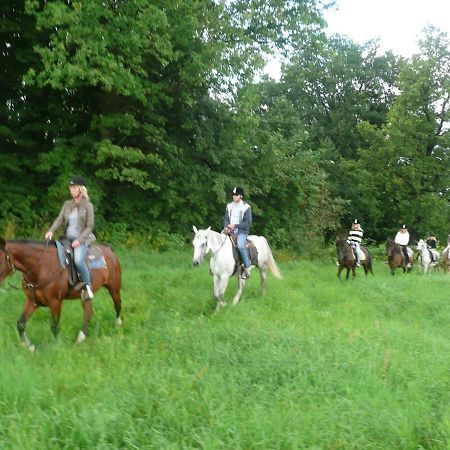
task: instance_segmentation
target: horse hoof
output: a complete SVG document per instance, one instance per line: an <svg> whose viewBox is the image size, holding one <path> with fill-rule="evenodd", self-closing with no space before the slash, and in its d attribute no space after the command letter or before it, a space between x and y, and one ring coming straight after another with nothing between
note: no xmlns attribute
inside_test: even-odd
<svg viewBox="0 0 450 450"><path fill-rule="evenodd" d="M31 353L35 353L36 349L35 345L33 344L34 345L30 345L28 348L28 349Z"/></svg>
<svg viewBox="0 0 450 450"><path fill-rule="evenodd" d="M86 338L86 336L84 332L82 331L80 331L77 338L76 343L79 344L83 342Z"/></svg>
<svg viewBox="0 0 450 450"><path fill-rule="evenodd" d="M122 326L122 322L121 318L116 318L115 325L116 327L120 327Z"/></svg>

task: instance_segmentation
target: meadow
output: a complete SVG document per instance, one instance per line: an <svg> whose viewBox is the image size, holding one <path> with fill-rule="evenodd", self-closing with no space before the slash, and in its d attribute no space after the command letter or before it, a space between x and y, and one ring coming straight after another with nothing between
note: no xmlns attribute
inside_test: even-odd
<svg viewBox="0 0 450 450"><path fill-rule="evenodd" d="M268 277L268 294L261 296L258 272L254 270L238 307L230 306L237 280L232 280L227 291L228 306L216 315L207 261L197 268L191 266L191 250L163 253L118 249L123 269L123 327L115 330L113 305L105 289L94 297L95 313L87 341L80 346L74 343L83 318L79 301L64 301L59 339L55 341L51 333L49 311L41 308L28 322L27 333L38 349L33 355L19 343L15 325L23 306L23 294L13 287L21 284L17 274L5 282L0 291L0 449L265 449L450 449L450 274L419 275L416 267L412 274L391 276L383 260L375 261L374 276L365 277L359 268L356 280L339 282L333 257L324 262L288 258L274 252L284 280Z"/></svg>

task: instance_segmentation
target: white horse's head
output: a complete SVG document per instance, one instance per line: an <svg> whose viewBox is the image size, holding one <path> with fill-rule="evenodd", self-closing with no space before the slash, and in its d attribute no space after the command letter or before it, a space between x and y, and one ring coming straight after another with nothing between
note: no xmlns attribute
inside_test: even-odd
<svg viewBox="0 0 450 450"><path fill-rule="evenodd" d="M209 227L205 230L199 230L193 225L193 230L195 234L193 241L194 250L194 254L192 262L194 266L198 266L203 260L205 255L207 254L210 249L208 243L208 233L212 227Z"/></svg>
<svg viewBox="0 0 450 450"><path fill-rule="evenodd" d="M422 239L420 239L417 243L417 249L418 251L425 250L427 249L427 245L425 241Z"/></svg>

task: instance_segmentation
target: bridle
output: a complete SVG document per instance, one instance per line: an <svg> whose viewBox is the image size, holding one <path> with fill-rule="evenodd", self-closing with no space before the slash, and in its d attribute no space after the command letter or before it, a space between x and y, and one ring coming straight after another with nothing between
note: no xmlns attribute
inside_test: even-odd
<svg viewBox="0 0 450 450"><path fill-rule="evenodd" d="M41 260L45 255L47 251L49 242L50 241L46 240L44 250L36 260L32 267L25 272L23 272L22 285L22 289L28 289L31 291L33 298L33 302L36 306L36 299L35 290L44 286L48 284L61 275L61 273L66 269L61 268L56 274L45 280L37 284L27 281L26 277L33 272L33 271L39 264ZM7 263L10 268L12 273L16 272L18 270L14 264L11 255L6 246L2 249L5 253L5 259ZM15 289L19 289L14 286L9 282L10 287Z"/></svg>

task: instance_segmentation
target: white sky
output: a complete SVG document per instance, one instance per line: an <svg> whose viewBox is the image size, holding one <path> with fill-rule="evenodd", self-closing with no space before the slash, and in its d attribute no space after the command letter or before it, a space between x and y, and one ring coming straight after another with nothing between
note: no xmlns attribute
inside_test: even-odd
<svg viewBox="0 0 450 450"><path fill-rule="evenodd" d="M362 43L372 38L380 38L380 51L392 50L394 53L409 57L418 51L417 42L424 27L430 24L450 34L450 0L337 0L337 10L329 11L325 14L325 18L328 23L328 33L346 34L355 42Z"/></svg>
<svg viewBox="0 0 450 450"><path fill-rule="evenodd" d="M450 35L450 0L337 0L337 8L326 12L325 17L328 24L326 31L330 34L336 33L346 35L354 41L361 44L370 39L379 38L380 52L390 51L408 58L418 51L417 41L424 27L430 24ZM280 64L276 61L270 61L264 72L276 79L280 79Z"/></svg>

